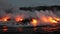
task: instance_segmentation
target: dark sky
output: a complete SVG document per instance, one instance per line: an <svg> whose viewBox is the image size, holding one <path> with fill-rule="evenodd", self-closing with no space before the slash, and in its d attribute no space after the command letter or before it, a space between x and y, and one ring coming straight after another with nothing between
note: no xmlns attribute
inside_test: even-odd
<svg viewBox="0 0 60 34"><path fill-rule="evenodd" d="M44 5L50 5L48 6L53 5L60 5L60 0L3 0L9 2L10 3L14 6L19 6L17 7L24 6L33 6Z"/></svg>

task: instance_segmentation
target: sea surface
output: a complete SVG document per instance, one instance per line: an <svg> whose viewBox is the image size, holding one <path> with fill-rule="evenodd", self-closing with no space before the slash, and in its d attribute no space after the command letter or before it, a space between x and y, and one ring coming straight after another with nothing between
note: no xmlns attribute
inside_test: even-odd
<svg viewBox="0 0 60 34"><path fill-rule="evenodd" d="M19 34L60 34L60 26L55 26L53 27L47 26L43 27L45 26L37 27L16 27L18 28L14 27L10 27L4 26L0 26L0 33L5 33L3 34L7 33L10 34L8 33Z"/></svg>

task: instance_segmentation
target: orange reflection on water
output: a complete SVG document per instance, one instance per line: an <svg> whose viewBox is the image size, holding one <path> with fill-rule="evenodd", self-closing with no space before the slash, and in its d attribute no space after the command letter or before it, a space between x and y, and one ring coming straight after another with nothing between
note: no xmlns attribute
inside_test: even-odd
<svg viewBox="0 0 60 34"><path fill-rule="evenodd" d="M10 20L10 16L8 15L5 16L0 19L0 21L4 22L8 21L9 18Z"/></svg>
<svg viewBox="0 0 60 34"><path fill-rule="evenodd" d="M19 28L18 29L19 32L23 32L23 28L21 27Z"/></svg>
<svg viewBox="0 0 60 34"><path fill-rule="evenodd" d="M3 27L2 31L5 32L7 32L8 29L7 26L3 26Z"/></svg>
<svg viewBox="0 0 60 34"><path fill-rule="evenodd" d="M38 29L34 27L33 30L34 31L36 31Z"/></svg>
<svg viewBox="0 0 60 34"><path fill-rule="evenodd" d="M43 31L48 32L59 31L59 29L58 31L59 27L42 27L42 29Z"/></svg>
<svg viewBox="0 0 60 34"><path fill-rule="evenodd" d="M2 28L3 32L7 32L8 29L3 29Z"/></svg>

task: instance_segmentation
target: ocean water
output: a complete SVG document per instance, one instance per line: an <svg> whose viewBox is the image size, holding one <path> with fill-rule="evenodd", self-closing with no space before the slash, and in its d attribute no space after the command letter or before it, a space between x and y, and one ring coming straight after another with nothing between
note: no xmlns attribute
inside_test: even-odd
<svg viewBox="0 0 60 34"><path fill-rule="evenodd" d="M47 26L43 27L45 26L37 27L16 27L18 28L14 27L9 27L3 26L5 27L0 26L0 33L5 33L3 34L8 33L18 34L16 33L21 34L56 34L54 33L60 34L60 26L51 27Z"/></svg>

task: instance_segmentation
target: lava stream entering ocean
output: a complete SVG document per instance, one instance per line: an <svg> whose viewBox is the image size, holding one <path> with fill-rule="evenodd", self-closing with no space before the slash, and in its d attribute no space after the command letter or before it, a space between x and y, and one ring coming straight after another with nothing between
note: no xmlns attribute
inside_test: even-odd
<svg viewBox="0 0 60 34"><path fill-rule="evenodd" d="M37 26L38 22L37 19L32 19L31 25L32 24L33 26Z"/></svg>
<svg viewBox="0 0 60 34"><path fill-rule="evenodd" d="M32 21L30 23L31 25L36 26L42 22L45 23L56 24L58 24L58 21L60 21L60 17L59 19L58 17L46 16L45 15L40 18L42 19L36 18L32 18ZM23 15L16 15L16 16L12 18L14 18L16 22L22 22L25 18L24 19ZM0 19L0 21L5 22L7 22L9 18L10 20L11 18L11 16L7 15L3 17ZM39 20L38 21L38 19L39 19Z"/></svg>
<svg viewBox="0 0 60 34"><path fill-rule="evenodd" d="M0 19L0 21L4 22L8 21L9 18L10 20L10 16L8 15L5 16Z"/></svg>
<svg viewBox="0 0 60 34"><path fill-rule="evenodd" d="M16 21L17 22L24 20L23 19L23 17L18 15L18 17L17 15L15 19Z"/></svg>

